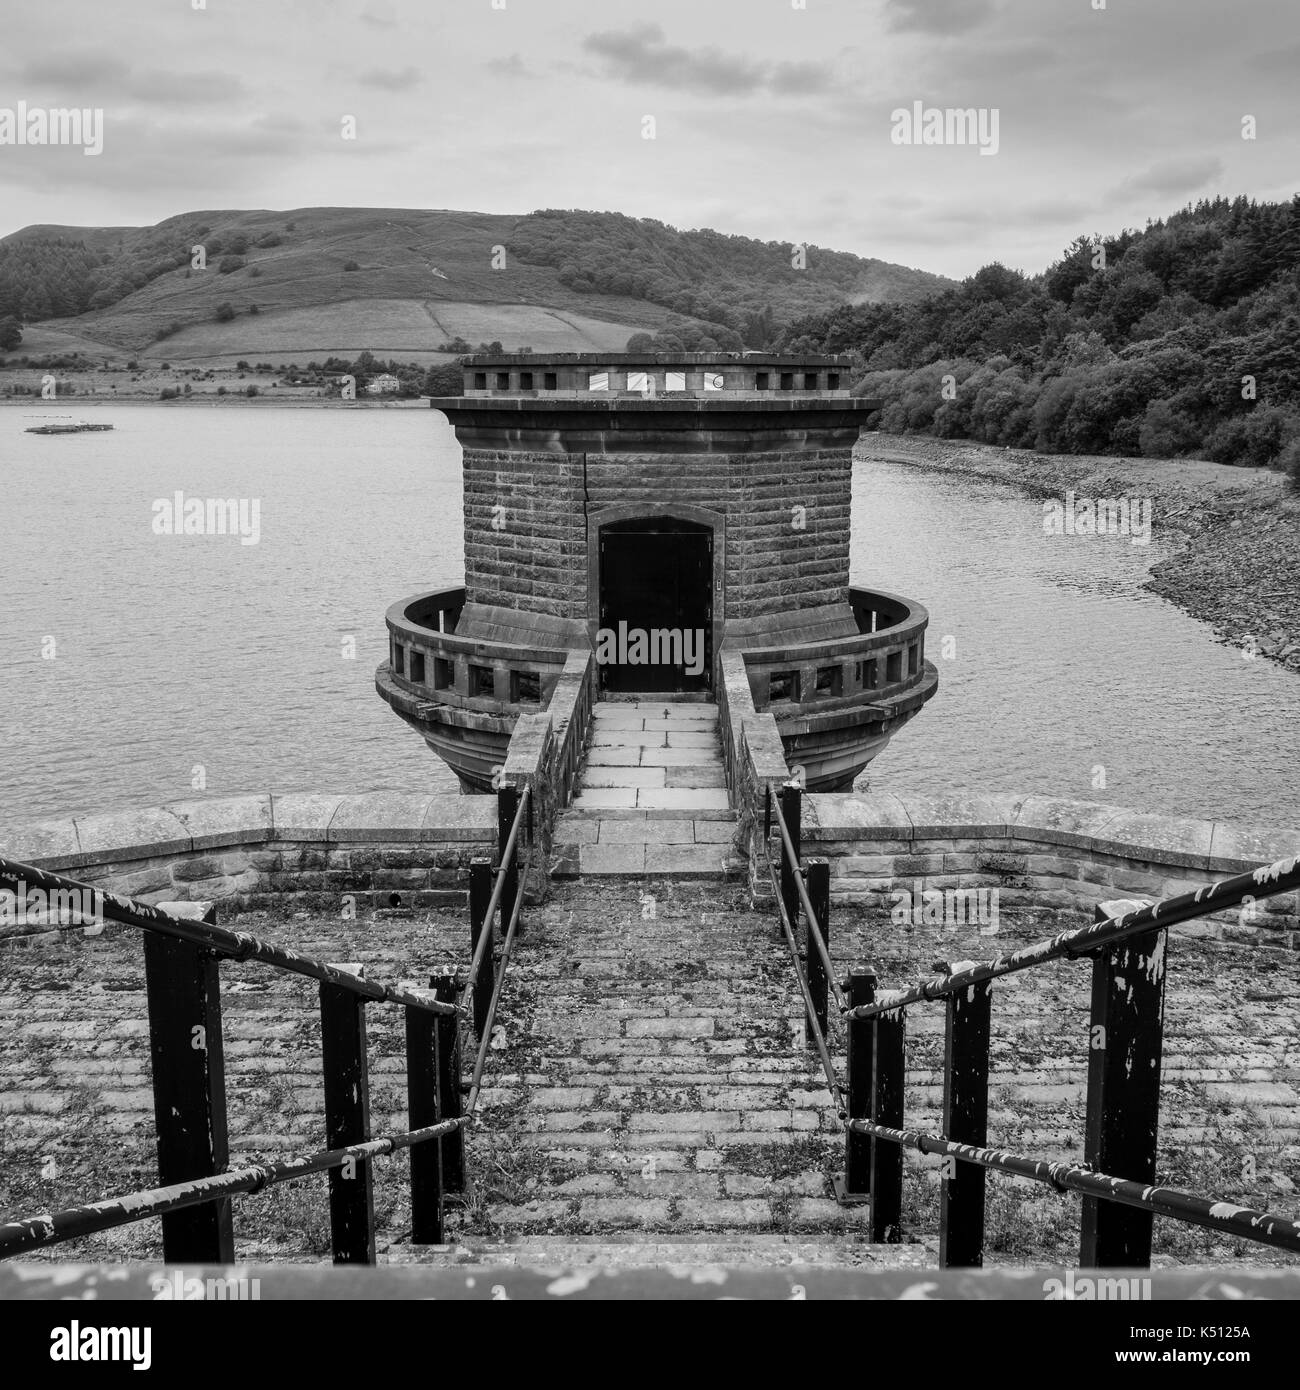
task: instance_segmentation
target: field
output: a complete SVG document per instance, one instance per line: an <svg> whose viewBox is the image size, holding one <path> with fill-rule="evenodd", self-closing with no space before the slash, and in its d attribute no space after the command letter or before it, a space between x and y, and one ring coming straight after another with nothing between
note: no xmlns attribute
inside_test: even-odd
<svg viewBox="0 0 1300 1390"><path fill-rule="evenodd" d="M453 359L436 348L458 336L473 344L498 340L509 350L528 345L538 351L619 351L642 324L612 322L541 306L370 299L354 300L241 316L227 322L205 322L186 327L137 353L49 323L25 331L21 353L34 356L81 351L95 359L119 360L128 355L143 363L168 363L209 367L233 367L238 360L306 363L332 356L352 359L366 349L380 358L428 365Z"/></svg>

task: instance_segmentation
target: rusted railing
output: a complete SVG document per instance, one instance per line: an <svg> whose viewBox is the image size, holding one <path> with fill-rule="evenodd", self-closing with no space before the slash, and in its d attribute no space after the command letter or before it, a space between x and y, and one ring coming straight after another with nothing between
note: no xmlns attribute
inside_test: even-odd
<svg viewBox="0 0 1300 1390"><path fill-rule="evenodd" d="M782 787L774 799L769 786L766 797L765 832L769 839L773 822L779 831L779 872L769 856L768 866L781 926L792 954L796 977L805 1006L805 1041L817 1049L827 1084L843 1120L847 1118L845 1097L832 1062L828 1041L828 985L842 1013L845 1003L834 981L834 970L829 952L830 910L829 862L823 858L810 859L805 866L800 864L801 790L797 785ZM798 922L801 907L806 921L805 948L801 954L798 939Z"/></svg>
<svg viewBox="0 0 1300 1390"><path fill-rule="evenodd" d="M1168 927L1300 888L1300 857L1270 865L1110 918L1099 907L1096 921L986 962L964 962L904 989L880 992L875 971L856 966L844 982L847 999L835 994L848 1027L846 1086L837 1081L826 1042L827 1003L820 971L833 972L828 949L829 887L821 888L822 860L811 859L800 870L800 788L791 784L767 802L781 836L781 883L773 882L782 926L792 946L813 1040L846 1131L845 1175L836 1185L842 1201L869 1201L871 1240L901 1240L904 1147L944 1158L940 1194L940 1266L947 1268L978 1268L983 1260L986 1170L993 1169L1083 1195L1080 1266L1094 1268L1148 1268L1154 1216L1158 1215L1273 1247L1300 1252L1300 1222L1155 1184ZM1013 972L1087 955L1093 958L1085 1146L1083 1163L1043 1160L986 1147L992 981ZM943 1135L904 1127L905 1017L908 1006L942 999L947 1011L944 1070ZM793 930L801 906L808 922L807 980L801 970Z"/></svg>
<svg viewBox="0 0 1300 1390"><path fill-rule="evenodd" d="M361 969L325 962L208 921L190 919L0 857L0 890L67 894L90 909L92 921L109 920L143 929L160 1186L0 1225L0 1259L152 1218L162 1218L164 1258L169 1264L233 1263L232 1196L327 1172L334 1264L374 1264L376 1258L371 1159L410 1149L413 1241L441 1243L445 1193L465 1186L463 1134L477 1103L489 1040L521 907L517 861L531 813L529 791L506 787L498 795L498 864L479 858L472 863L470 887L472 962L462 989L453 967L433 972L430 990L367 979ZM258 962L320 981L326 1148L305 1156L229 1169L219 969L221 959ZM365 1003L396 1003L405 1009L409 1130L374 1139L370 1132ZM460 1074L459 1022L472 1012L480 1037L473 1076L467 1087ZM486 969L497 910L507 925L499 969Z"/></svg>

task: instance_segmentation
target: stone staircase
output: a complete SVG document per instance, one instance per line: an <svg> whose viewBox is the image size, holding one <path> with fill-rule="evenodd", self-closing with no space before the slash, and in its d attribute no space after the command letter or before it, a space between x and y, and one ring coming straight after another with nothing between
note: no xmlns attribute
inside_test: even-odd
<svg viewBox="0 0 1300 1390"><path fill-rule="evenodd" d="M745 866L733 847L737 819L729 804L719 739L717 706L711 704L647 700L597 704L593 711L591 741L573 804L556 823L554 876L562 878L597 876L661 876L715 878L742 875Z"/></svg>
<svg viewBox="0 0 1300 1390"><path fill-rule="evenodd" d="M480 1119L469 1135L471 1193L448 1217L449 1248L392 1246L390 1260L458 1258L505 1264L868 1264L933 1265L935 1252L924 1245L871 1246L866 1239L866 1207L837 1205L828 1178L842 1168L844 1141L820 1070L804 1046L801 1004L787 950L768 913L751 910L743 888L733 884L613 879L560 885L545 905L531 910L513 960L501 1017L507 1019L496 1086L481 1095Z"/></svg>

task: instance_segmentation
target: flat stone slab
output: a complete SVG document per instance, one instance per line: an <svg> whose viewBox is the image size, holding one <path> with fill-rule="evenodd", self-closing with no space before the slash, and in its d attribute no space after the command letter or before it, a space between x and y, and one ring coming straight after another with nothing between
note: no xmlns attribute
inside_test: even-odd
<svg viewBox="0 0 1300 1390"><path fill-rule="evenodd" d="M75 822L80 848L77 863L113 860L121 861L189 851L192 840L184 824L175 816L159 808L147 808L76 818Z"/></svg>
<svg viewBox="0 0 1300 1390"><path fill-rule="evenodd" d="M664 786L668 789L717 789L726 787L725 773L721 765L707 766L667 768Z"/></svg>
<svg viewBox="0 0 1300 1390"><path fill-rule="evenodd" d="M646 819L642 820L604 820L597 823L599 844L690 845L695 843L694 822L687 820L670 820Z"/></svg>
<svg viewBox="0 0 1300 1390"><path fill-rule="evenodd" d="M192 839L194 850L248 843L263 843L274 837L271 796L267 794L194 800L166 804L163 809L178 819L186 828Z"/></svg>
<svg viewBox="0 0 1300 1390"><path fill-rule="evenodd" d="M302 793L272 794L272 819L276 838L300 841L324 841L328 839L328 828L344 797L340 794Z"/></svg>
<svg viewBox="0 0 1300 1390"><path fill-rule="evenodd" d="M730 845L735 835L737 823L733 820L694 820L692 824L696 843L713 843Z"/></svg>
<svg viewBox="0 0 1300 1390"><path fill-rule="evenodd" d="M714 789L671 789L649 790L644 789L637 792L637 807L646 810L730 811L730 802L726 791Z"/></svg>
<svg viewBox="0 0 1300 1390"><path fill-rule="evenodd" d="M612 768L598 767L588 767L581 775L580 784L583 790L606 788L661 788L665 786L665 769L661 767L616 767Z"/></svg>
<svg viewBox="0 0 1300 1390"><path fill-rule="evenodd" d="M688 845L653 844L645 846L645 872L678 875L690 875L694 874L715 875L724 872L729 855L726 846L702 844Z"/></svg>
<svg viewBox="0 0 1300 1390"><path fill-rule="evenodd" d="M573 809L580 811L591 809L636 809L638 790L630 788L598 788L590 790L580 790L573 800Z"/></svg>
<svg viewBox="0 0 1300 1390"><path fill-rule="evenodd" d="M557 846L561 844L575 845L596 843L602 822L597 819L580 813L576 814L570 813L557 819L554 834L554 841Z"/></svg>
<svg viewBox="0 0 1300 1390"><path fill-rule="evenodd" d="M705 767L721 769L723 764L720 752L708 747L688 748L670 746L666 748L646 747L640 751L640 766L645 767L681 768L686 767Z"/></svg>
<svg viewBox="0 0 1300 1390"><path fill-rule="evenodd" d="M641 765L643 751L641 747L634 745L630 746L621 743L613 745L594 745L589 749L586 759L586 768L611 767L636 767Z"/></svg>
<svg viewBox="0 0 1300 1390"><path fill-rule="evenodd" d="M579 870L584 875L599 875L604 874L627 875L644 873L646 849L645 844L614 844L606 845L596 844L579 846Z"/></svg>
<svg viewBox="0 0 1300 1390"><path fill-rule="evenodd" d="M431 795L389 792L378 792L343 798L331 823L330 839L349 839L403 837L417 838L432 799Z"/></svg>
<svg viewBox="0 0 1300 1390"><path fill-rule="evenodd" d="M71 819L64 820L35 821L0 827L0 855L24 863L36 863L53 870L78 860L80 855L80 845L75 825Z"/></svg>

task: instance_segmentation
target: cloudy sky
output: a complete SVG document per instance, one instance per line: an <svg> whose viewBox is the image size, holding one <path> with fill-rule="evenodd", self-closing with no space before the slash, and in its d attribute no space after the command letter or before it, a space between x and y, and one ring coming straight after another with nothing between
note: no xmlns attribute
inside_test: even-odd
<svg viewBox="0 0 1300 1390"><path fill-rule="evenodd" d="M541 207L608 209L694 227L835 247L961 277L991 260L1040 271L1076 234L1139 226L1196 198L1222 193L1278 199L1300 192L1300 4L1295 0L722 0L45 0L7 9L0 63L0 106L103 108L104 152L0 144L0 235L32 223L143 224L195 209L336 205L432 207L520 213ZM923 105L998 111L998 151L892 143L892 111ZM1242 140L1244 117L1256 118L1257 140ZM345 117L355 119L356 139L343 139Z"/></svg>

